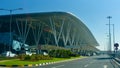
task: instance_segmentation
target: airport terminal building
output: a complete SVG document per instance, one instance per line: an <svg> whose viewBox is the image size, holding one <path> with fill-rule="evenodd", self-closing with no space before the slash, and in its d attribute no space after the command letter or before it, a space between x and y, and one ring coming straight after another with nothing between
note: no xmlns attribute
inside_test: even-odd
<svg viewBox="0 0 120 68"><path fill-rule="evenodd" d="M10 16L11 15L1 15L0 18L0 53L6 50L12 49L16 51L22 50L21 49L21 47L30 46L38 46L36 47L43 45L51 45L59 47L72 48L79 48L79 49L85 46L90 47L94 49L96 48L94 47L99 45L98 43L90 31L84 23L78 18L74 15L70 13L66 12L43 12L41 13L33 13L17 14L13 14L11 19Z"/></svg>

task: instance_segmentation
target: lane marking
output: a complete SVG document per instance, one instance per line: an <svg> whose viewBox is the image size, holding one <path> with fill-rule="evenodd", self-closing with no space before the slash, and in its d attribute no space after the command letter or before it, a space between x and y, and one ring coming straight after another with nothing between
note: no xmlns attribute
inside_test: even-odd
<svg viewBox="0 0 120 68"><path fill-rule="evenodd" d="M109 66L105 65L104 64L104 68L107 68Z"/></svg>
<svg viewBox="0 0 120 68"><path fill-rule="evenodd" d="M88 64L87 64L83 67L88 67Z"/></svg>
<svg viewBox="0 0 120 68"><path fill-rule="evenodd" d="M59 65L57 66L51 68L57 68L65 66L63 65Z"/></svg>

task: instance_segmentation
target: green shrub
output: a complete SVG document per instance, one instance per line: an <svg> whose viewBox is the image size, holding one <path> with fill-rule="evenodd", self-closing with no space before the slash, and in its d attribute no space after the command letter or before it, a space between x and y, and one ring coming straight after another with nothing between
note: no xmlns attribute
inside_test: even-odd
<svg viewBox="0 0 120 68"><path fill-rule="evenodd" d="M71 51L69 50L65 50L61 49L63 50L51 50L49 53L50 57L61 58L70 58Z"/></svg>
<svg viewBox="0 0 120 68"><path fill-rule="evenodd" d="M33 54L31 56L23 54L22 54L17 57L21 60L34 61L44 60L48 60L52 59L49 55L45 55Z"/></svg>
<svg viewBox="0 0 120 68"><path fill-rule="evenodd" d="M75 53L71 53L70 56L73 57L77 57L81 55Z"/></svg>
<svg viewBox="0 0 120 68"><path fill-rule="evenodd" d="M51 50L49 53L50 57L56 57L56 52L55 51L57 50Z"/></svg>
<svg viewBox="0 0 120 68"><path fill-rule="evenodd" d="M45 55L43 60L51 60L53 58L49 56L50 55Z"/></svg>
<svg viewBox="0 0 120 68"><path fill-rule="evenodd" d="M38 58L36 58L36 54L32 54L30 57L30 61L38 61Z"/></svg>
<svg viewBox="0 0 120 68"><path fill-rule="evenodd" d="M25 60L25 56L27 56L25 54L22 54L18 55L18 58L21 60Z"/></svg>

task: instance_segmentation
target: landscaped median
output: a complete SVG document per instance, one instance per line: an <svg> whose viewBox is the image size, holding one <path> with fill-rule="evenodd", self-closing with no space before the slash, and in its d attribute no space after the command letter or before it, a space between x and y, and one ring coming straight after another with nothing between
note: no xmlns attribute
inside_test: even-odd
<svg viewBox="0 0 120 68"><path fill-rule="evenodd" d="M81 56L82 57L78 57L64 58L54 58L50 60L45 60L33 61L35 62L31 61L22 61L18 59L13 59L5 61L4 60L0 61L0 66L7 67L22 67L29 66L27 67L38 66L46 65L50 64L62 62L70 61L78 59L85 58Z"/></svg>
<svg viewBox="0 0 120 68"><path fill-rule="evenodd" d="M9 67L21 67L28 66L29 67L34 66L38 66L50 64L62 62L69 61L77 59L84 58L81 56L80 58L80 55L72 52L69 50L65 50L61 49L63 50L53 50L49 51L49 54L48 55L38 54L27 55L25 54L20 54L17 56L9 59L9 57L7 58L8 57L4 58L6 57L3 58L8 60L4 60L0 61L0 66Z"/></svg>

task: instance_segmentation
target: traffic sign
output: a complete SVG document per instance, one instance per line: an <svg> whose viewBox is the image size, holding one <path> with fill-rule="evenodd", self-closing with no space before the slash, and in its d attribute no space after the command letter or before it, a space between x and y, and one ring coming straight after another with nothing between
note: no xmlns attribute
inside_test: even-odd
<svg viewBox="0 0 120 68"><path fill-rule="evenodd" d="M114 47L119 47L119 45L120 44L116 43L115 42Z"/></svg>

